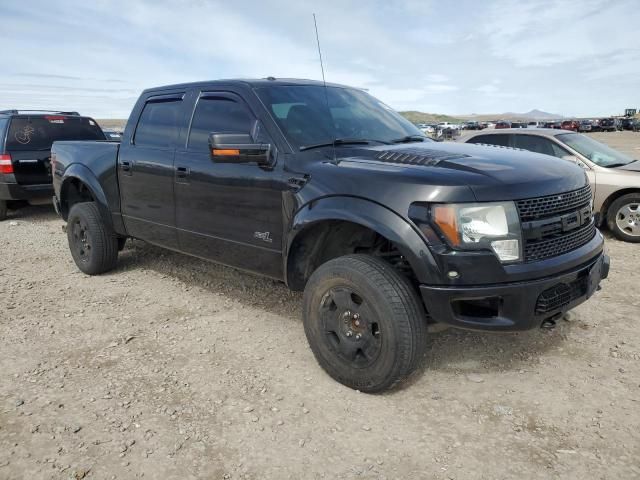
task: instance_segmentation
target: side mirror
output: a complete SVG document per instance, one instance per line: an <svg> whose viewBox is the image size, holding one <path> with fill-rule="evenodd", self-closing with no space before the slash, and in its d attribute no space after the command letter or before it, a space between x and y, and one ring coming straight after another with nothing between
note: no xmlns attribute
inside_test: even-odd
<svg viewBox="0 0 640 480"><path fill-rule="evenodd" d="M249 163L255 163L260 166L271 166L270 154L271 150L271 144L255 143L249 134L221 133L211 133L209 137L209 144L212 160L217 163L236 163L240 164Z"/></svg>
<svg viewBox="0 0 640 480"><path fill-rule="evenodd" d="M561 158L568 161L569 161L577 165L586 170L590 169L585 163L576 156L574 155L566 155Z"/></svg>

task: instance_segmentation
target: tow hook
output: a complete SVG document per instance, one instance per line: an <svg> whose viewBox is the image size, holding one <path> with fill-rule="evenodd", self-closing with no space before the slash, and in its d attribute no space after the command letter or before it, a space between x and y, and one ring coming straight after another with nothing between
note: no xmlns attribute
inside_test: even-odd
<svg viewBox="0 0 640 480"><path fill-rule="evenodd" d="M558 313L544 320L541 324L540 328L543 329L550 330L555 328L556 326L556 320L560 318L562 315L562 313Z"/></svg>

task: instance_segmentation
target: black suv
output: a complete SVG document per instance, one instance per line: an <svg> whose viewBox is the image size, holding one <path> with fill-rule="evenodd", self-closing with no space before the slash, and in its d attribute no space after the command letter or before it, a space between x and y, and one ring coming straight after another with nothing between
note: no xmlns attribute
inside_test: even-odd
<svg viewBox="0 0 640 480"><path fill-rule="evenodd" d="M51 198L53 192L50 162L50 151L53 142L57 140L105 140L105 135L94 119L81 116L76 112L21 111L16 110L0 111L0 220L5 220L8 207L14 208L27 201Z"/></svg>

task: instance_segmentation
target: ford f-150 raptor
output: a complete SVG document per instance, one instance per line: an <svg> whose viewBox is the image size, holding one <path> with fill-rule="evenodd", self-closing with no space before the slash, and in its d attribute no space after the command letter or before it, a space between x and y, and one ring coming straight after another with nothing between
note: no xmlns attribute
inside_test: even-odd
<svg viewBox="0 0 640 480"><path fill-rule="evenodd" d="M169 86L144 90L133 110L120 143L56 141L52 159L56 209L66 222L70 251L79 269L88 274L99 274L115 268L119 251L129 237L280 280L294 290L303 291L303 319L306 336L319 363L336 380L361 391L376 392L390 388L414 369L427 347L427 322L442 322L462 328L505 332L529 329L553 323L563 313L588 299L607 275L610 263L592 216L592 194L584 172L575 165L542 155L510 148L434 142L383 103L359 89L312 81L269 78L260 80L223 80Z"/></svg>

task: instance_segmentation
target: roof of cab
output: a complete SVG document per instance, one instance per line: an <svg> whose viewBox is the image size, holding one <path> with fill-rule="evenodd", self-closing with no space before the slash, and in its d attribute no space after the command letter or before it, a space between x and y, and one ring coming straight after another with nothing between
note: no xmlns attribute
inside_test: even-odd
<svg viewBox="0 0 640 480"><path fill-rule="evenodd" d="M145 89L143 93L155 92L167 90L184 89L204 87L239 85L247 86L254 88L268 86L324 86L324 82L320 81L307 79L282 78L269 77L258 79L226 79L203 81L194 82L162 86ZM355 88L344 85L331 83L326 83L326 86L342 88Z"/></svg>

